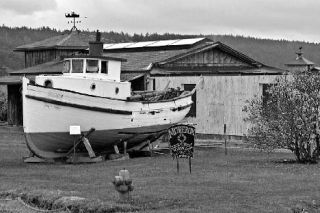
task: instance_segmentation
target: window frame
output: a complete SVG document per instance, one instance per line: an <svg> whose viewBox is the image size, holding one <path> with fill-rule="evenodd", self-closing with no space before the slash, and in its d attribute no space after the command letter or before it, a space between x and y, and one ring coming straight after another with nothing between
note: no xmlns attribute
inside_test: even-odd
<svg viewBox="0 0 320 213"><path fill-rule="evenodd" d="M99 62L101 62L97 59L86 59L85 62L86 60L85 69L85 73L99 73L100 69ZM98 69L95 71L88 71L88 65L90 61L94 61L98 62L96 64L96 66L89 66L91 67L95 67Z"/></svg>
<svg viewBox="0 0 320 213"><path fill-rule="evenodd" d="M71 62L72 60L71 67L71 73L79 74L84 72L84 59L72 59ZM81 60L82 64L82 68L81 72L74 72L74 63L75 61L79 61L80 62Z"/></svg>

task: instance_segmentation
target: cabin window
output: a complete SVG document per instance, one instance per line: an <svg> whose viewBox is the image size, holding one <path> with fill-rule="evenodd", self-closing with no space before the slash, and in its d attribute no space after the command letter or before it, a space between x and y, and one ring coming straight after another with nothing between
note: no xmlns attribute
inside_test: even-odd
<svg viewBox="0 0 320 213"><path fill-rule="evenodd" d="M196 117L196 92L194 92L192 96L192 100L193 102L191 108L189 112L186 116L187 117ZM184 85L184 90L187 91L191 91L195 88L196 84L184 84L183 87Z"/></svg>
<svg viewBox="0 0 320 213"><path fill-rule="evenodd" d="M87 64L86 69L86 73L97 73L99 71L98 60L87 60L86 63L87 61L86 66Z"/></svg>
<svg viewBox="0 0 320 213"><path fill-rule="evenodd" d="M66 61L64 61L63 66L63 73L69 73L70 69L70 61L68 60Z"/></svg>
<svg viewBox="0 0 320 213"><path fill-rule="evenodd" d="M101 61L101 73L108 74L108 61Z"/></svg>
<svg viewBox="0 0 320 213"><path fill-rule="evenodd" d="M83 60L81 59L74 59L76 60L72 60L72 73L83 73Z"/></svg>

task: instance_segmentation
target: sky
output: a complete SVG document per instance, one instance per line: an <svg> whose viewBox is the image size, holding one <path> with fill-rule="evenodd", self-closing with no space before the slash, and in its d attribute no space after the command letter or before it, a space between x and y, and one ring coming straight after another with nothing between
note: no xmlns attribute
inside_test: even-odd
<svg viewBox="0 0 320 213"><path fill-rule="evenodd" d="M72 27L64 16L71 11L78 13L82 17L77 29L90 30L111 31L133 33L161 33L198 34L229 34L263 38L295 40L314 42L320 43L320 0L0 0L0 24L13 27L19 26L38 27L47 26L62 30L71 28Z"/></svg>

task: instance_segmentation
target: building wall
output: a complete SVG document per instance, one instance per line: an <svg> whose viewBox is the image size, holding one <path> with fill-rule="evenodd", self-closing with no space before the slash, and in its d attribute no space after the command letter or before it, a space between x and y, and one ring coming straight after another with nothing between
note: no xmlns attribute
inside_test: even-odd
<svg viewBox="0 0 320 213"><path fill-rule="evenodd" d="M21 89L21 85L8 85L8 104L7 121L9 125L18 125L16 126L22 125L22 102Z"/></svg>
<svg viewBox="0 0 320 213"><path fill-rule="evenodd" d="M47 62L52 61L60 57L61 56L69 56L80 51L81 50L57 50L51 49L53 50L41 50L25 51L25 66L26 68Z"/></svg>
<svg viewBox="0 0 320 213"><path fill-rule="evenodd" d="M215 134L222 135L224 130L224 123L227 127L227 135L242 136L247 133L248 126L249 124L243 121L246 115L242 110L245 105L246 100L253 98L256 95L262 96L262 85L265 84L272 83L276 77L276 75L254 75L250 76L204 76L204 83L203 87L198 89L196 93L197 106L196 107L196 118L188 118L188 121L192 123L196 123L196 129L197 133L208 134ZM174 76L170 77L155 77L156 90L159 90L163 89L169 80L171 81L169 87L179 87L183 88L183 84L197 84L201 80L199 76Z"/></svg>

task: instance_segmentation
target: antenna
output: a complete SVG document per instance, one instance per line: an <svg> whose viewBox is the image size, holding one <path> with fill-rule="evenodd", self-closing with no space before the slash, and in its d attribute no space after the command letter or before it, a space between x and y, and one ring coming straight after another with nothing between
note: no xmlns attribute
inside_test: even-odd
<svg viewBox="0 0 320 213"><path fill-rule="evenodd" d="M77 21L75 20L80 18L80 15L75 13L75 12L72 11L71 13L66 13L65 16L67 18L71 18L74 20L68 21L68 25L69 23L73 24L73 28L72 26L71 31L76 30L78 30L76 26L76 23L81 23L81 21ZM83 17L86 18L88 17Z"/></svg>

